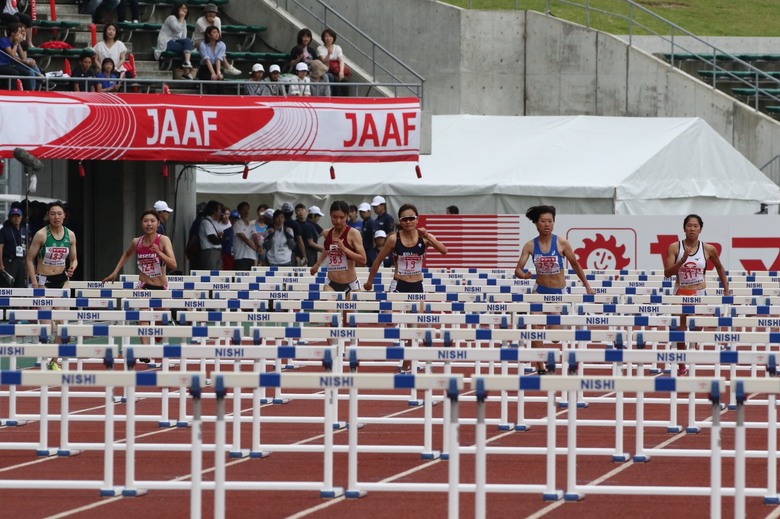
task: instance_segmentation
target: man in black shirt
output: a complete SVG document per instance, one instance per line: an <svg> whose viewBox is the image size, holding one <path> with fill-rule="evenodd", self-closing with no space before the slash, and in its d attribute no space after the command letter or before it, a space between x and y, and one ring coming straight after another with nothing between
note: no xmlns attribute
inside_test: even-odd
<svg viewBox="0 0 780 519"><path fill-rule="evenodd" d="M22 210L18 207L12 207L9 212L8 218L0 230L0 272L4 272L0 277L0 286L8 288L25 288L27 279L25 262L26 254L26 233L21 224L22 220Z"/></svg>
<svg viewBox="0 0 780 519"><path fill-rule="evenodd" d="M395 231L395 222L393 217L387 212L385 199L381 196L375 196L372 201L371 205L376 213L377 214L376 221L376 230L383 230L388 236Z"/></svg>

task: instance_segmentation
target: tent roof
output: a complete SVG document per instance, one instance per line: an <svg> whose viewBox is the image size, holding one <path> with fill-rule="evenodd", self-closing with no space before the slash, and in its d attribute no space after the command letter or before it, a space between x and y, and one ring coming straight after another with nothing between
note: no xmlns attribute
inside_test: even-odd
<svg viewBox="0 0 780 519"><path fill-rule="evenodd" d="M711 199L715 201L745 201L744 207L757 208L759 202L780 202L780 189L700 118L636 118L579 116L532 117L455 115L432 117L433 154L420 157L422 177L418 179L411 163L361 164L335 164L336 180L330 180L328 163L267 163L251 171L247 180L240 178L244 167L203 165L198 174L197 193L269 193L367 196L377 194L388 196L464 197L490 195L545 199L579 199L581 209L589 199L601 199L601 209L608 199L615 213L650 214L668 212L663 206L677 199ZM742 212L726 207L721 213Z"/></svg>

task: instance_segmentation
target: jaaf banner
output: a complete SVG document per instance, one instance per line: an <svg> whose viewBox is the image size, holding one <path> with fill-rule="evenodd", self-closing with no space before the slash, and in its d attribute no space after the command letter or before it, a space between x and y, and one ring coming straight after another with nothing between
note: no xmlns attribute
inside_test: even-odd
<svg viewBox="0 0 780 519"><path fill-rule="evenodd" d="M107 160L163 160L175 162L220 163L242 163L253 161L383 162L417 161L419 157L420 127L420 104L417 98L380 99L352 98L285 98L275 97L43 92L9 92L0 92L0 157L10 158L15 147L22 147L40 159Z"/></svg>

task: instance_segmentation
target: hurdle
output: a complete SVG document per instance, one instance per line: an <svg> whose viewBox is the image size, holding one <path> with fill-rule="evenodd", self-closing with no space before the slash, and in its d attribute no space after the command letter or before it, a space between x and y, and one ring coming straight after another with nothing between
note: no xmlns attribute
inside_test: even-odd
<svg viewBox="0 0 780 519"><path fill-rule="evenodd" d="M477 400L477 406L485 407L484 393L488 391L502 391L531 389L546 391L551 395L558 391L575 392L598 381L606 381L619 392L707 392L713 401L713 416L719 415L719 397L725 381L721 379L697 378L690 377L685 379L612 377L608 378L586 377L529 377L479 376L472 383L483 396ZM641 487L582 485L577 484L577 450L576 446L577 406L570 406L567 423L567 438L566 491L562 498L568 501L576 501L582 499L586 493L597 494L637 494L710 496L711 512L717 512L711 517L719 517L721 497L720 480L721 460L719 446L720 433L714 422L712 434L711 482L709 487ZM485 432L485 420L478 420L478 440L474 449L476 455L475 466L475 501L477 505L476 517L485 517L485 493L489 491L518 492L539 492L539 486L493 485L486 483L486 456L489 450L484 444ZM550 419L548 423L546 466L547 470L547 483L543 489L545 499L553 500L561 498L561 492L551 487L555 481L555 419ZM462 453L473 450L461 448ZM552 403L548 408L548 415L553 407ZM484 409L477 416L484 417ZM576 398L573 393L569 399Z"/></svg>

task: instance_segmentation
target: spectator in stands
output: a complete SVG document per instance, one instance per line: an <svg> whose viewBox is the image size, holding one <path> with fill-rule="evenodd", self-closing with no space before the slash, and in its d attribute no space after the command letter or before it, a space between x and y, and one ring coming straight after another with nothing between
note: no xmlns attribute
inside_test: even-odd
<svg viewBox="0 0 780 519"><path fill-rule="evenodd" d="M364 250L369 250L373 245L374 236L376 229L376 221L371 218L372 214L372 210L369 204L364 202L357 208L362 221L361 233L363 240Z"/></svg>
<svg viewBox="0 0 780 519"><path fill-rule="evenodd" d="M243 86L244 90L247 95L258 95L262 96L271 95L267 82L263 82L264 67L259 62L253 65L250 74L250 78Z"/></svg>
<svg viewBox="0 0 780 519"><path fill-rule="evenodd" d="M22 24L25 28L25 37L28 48L33 46L32 35L32 18L28 15L19 11L16 0L5 0L4 7L0 16L0 22L2 26L7 27L11 24L17 22Z"/></svg>
<svg viewBox="0 0 780 519"><path fill-rule="evenodd" d="M153 208L158 212L159 216L159 225L156 233L163 235L167 235L166 224L170 216L173 212L173 209L169 207L167 203L163 200L159 200L154 203Z"/></svg>
<svg viewBox="0 0 780 519"><path fill-rule="evenodd" d="M392 216L387 212L385 199L381 196L375 196L372 201L371 205L377 215L376 220L376 228L385 231L388 237L395 229L395 222Z"/></svg>
<svg viewBox="0 0 780 519"><path fill-rule="evenodd" d="M282 210L276 210L273 214L272 219L273 223L268 229L265 244L269 266L295 266L295 261L293 251L297 246L294 236L293 229L285 226L285 216Z"/></svg>
<svg viewBox="0 0 780 519"><path fill-rule="evenodd" d="M22 44L26 37L26 31L23 24L18 22L13 22L6 28L7 36L0 39L0 75L21 76L37 77L41 74L34 59L28 58ZM23 79L23 85L26 90L35 90L37 86L37 82L33 79Z"/></svg>
<svg viewBox="0 0 780 519"><path fill-rule="evenodd" d="M115 70L120 78L135 78L134 71L128 70L129 63L126 62L127 56L127 48L123 42L116 39L118 32L117 25L110 23L105 25L103 32L103 40L97 43L94 47L97 63L103 63L106 58L111 58L115 65Z"/></svg>
<svg viewBox="0 0 780 519"><path fill-rule="evenodd" d="M374 246L366 251L367 257L367 265L372 265L385 243L387 235L383 230L377 230L374 234ZM381 266L386 267L393 267L392 259L392 255L388 254L383 260Z"/></svg>
<svg viewBox="0 0 780 519"><path fill-rule="evenodd" d="M218 9L216 5L211 3L204 6L204 15L197 19L192 38L193 49L198 49L205 38L205 32L208 27L213 26L217 28L221 35L221 20L218 15ZM241 71L234 67L227 61L226 55L223 59L222 68L224 74L233 75L240 75Z"/></svg>
<svg viewBox="0 0 780 519"><path fill-rule="evenodd" d="M268 91L265 95L276 96L286 96L286 92L285 85L280 80L281 70L279 65L274 64L269 67L269 77L264 79L263 82L267 83Z"/></svg>
<svg viewBox="0 0 780 519"><path fill-rule="evenodd" d="M302 226L302 234L304 242L306 254L307 266L311 267L315 264L319 255L323 251L323 247L319 243L319 238L323 231L322 227L318 223L323 214L318 206L311 206L308 210L308 214L305 221Z"/></svg>
<svg viewBox="0 0 780 519"><path fill-rule="evenodd" d="M131 17L132 23L137 24L140 22L139 0L120 0L117 9L117 21L122 24L125 20L126 7L129 6Z"/></svg>
<svg viewBox="0 0 780 519"><path fill-rule="evenodd" d="M210 270L220 270L222 266L221 245L223 237L223 226L220 221L221 219L221 205L218 201L211 200L207 204L204 210L204 217L199 227L200 254L198 260L198 268Z"/></svg>
<svg viewBox="0 0 780 519"><path fill-rule="evenodd" d="M185 72L181 75L185 79L192 79L191 71L192 67L191 60L192 42L187 37L187 25L186 20L188 12L188 8L186 4L178 2L174 4L171 15L167 17L158 35L156 50L154 51L155 59L159 60L163 52L171 52L182 55L184 61L182 67Z"/></svg>
<svg viewBox="0 0 780 519"><path fill-rule="evenodd" d="M363 223L358 214L358 207L355 205L349 205L349 213L347 223L349 226L354 228L358 230L362 230L362 223Z"/></svg>
<svg viewBox="0 0 780 519"><path fill-rule="evenodd" d="M237 206L237 211L239 218L234 221L233 226L233 246L234 268L238 271L250 271L253 266L257 264L258 248L253 236L254 232L254 226L250 224L249 218L250 204L244 201Z"/></svg>
<svg viewBox="0 0 780 519"><path fill-rule="evenodd" d="M310 85L311 95L318 97L331 97L331 91L327 66L319 60L312 60L309 65L310 68L309 75L311 83Z"/></svg>
<svg viewBox="0 0 780 519"><path fill-rule="evenodd" d="M93 18L93 23L99 24L105 22L105 21L98 11L100 8L104 9L107 13L117 8L121 0L88 0L82 12L84 14L90 14Z"/></svg>
<svg viewBox="0 0 780 519"><path fill-rule="evenodd" d="M288 94L291 96L311 96L310 84L310 80L308 76L308 68L307 64L301 62L296 65L296 78L292 80L288 88Z"/></svg>
<svg viewBox="0 0 780 519"><path fill-rule="evenodd" d="M343 51L341 47L335 43L337 39L336 32L327 27L321 34L323 45L318 47L317 51L318 57L328 68L329 79L331 83L349 81L350 72L345 63ZM332 89L332 95L344 95L347 93L342 89L334 86Z"/></svg>
<svg viewBox="0 0 780 519"><path fill-rule="evenodd" d="M205 40L199 45L199 50L201 57L201 62L197 76L199 80L213 81L220 81L224 79L222 72L222 61L225 57L226 49L224 42L220 41L220 30L213 26L209 26L204 33ZM213 83L205 84L205 91L210 94L215 94L219 92L219 86Z"/></svg>
<svg viewBox="0 0 780 519"><path fill-rule="evenodd" d="M25 288L27 284L26 267L25 262L27 235L25 227L21 225L22 221L22 210L18 207L12 207L8 214L8 219L4 222L0 231L0 269L4 274L0 279L0 287L9 288Z"/></svg>
<svg viewBox="0 0 780 519"><path fill-rule="evenodd" d="M93 58L92 54L86 51L81 53L78 66L72 71L71 77L76 79L81 78L95 78L95 73L93 67L92 69ZM95 83L84 80L79 81L72 81L71 84L72 90L76 92L89 92L95 90Z"/></svg>
<svg viewBox="0 0 780 519"><path fill-rule="evenodd" d="M290 52L289 70L296 70L295 68L297 64L302 62L308 65L317 58L317 54L315 50L311 45L313 39L313 35L310 29L304 28L298 32L297 39L297 44Z"/></svg>
<svg viewBox="0 0 780 519"><path fill-rule="evenodd" d="M454 215L458 215L459 213L459 209L456 205L451 205L446 208L446 214Z"/></svg>
<svg viewBox="0 0 780 519"><path fill-rule="evenodd" d="M114 70L114 61L110 58L105 58L102 62L101 67L101 71L97 74L96 78L103 80L95 82L95 88L97 92L114 92L119 90L120 86L117 81L112 81L112 79L118 79L118 75Z"/></svg>

